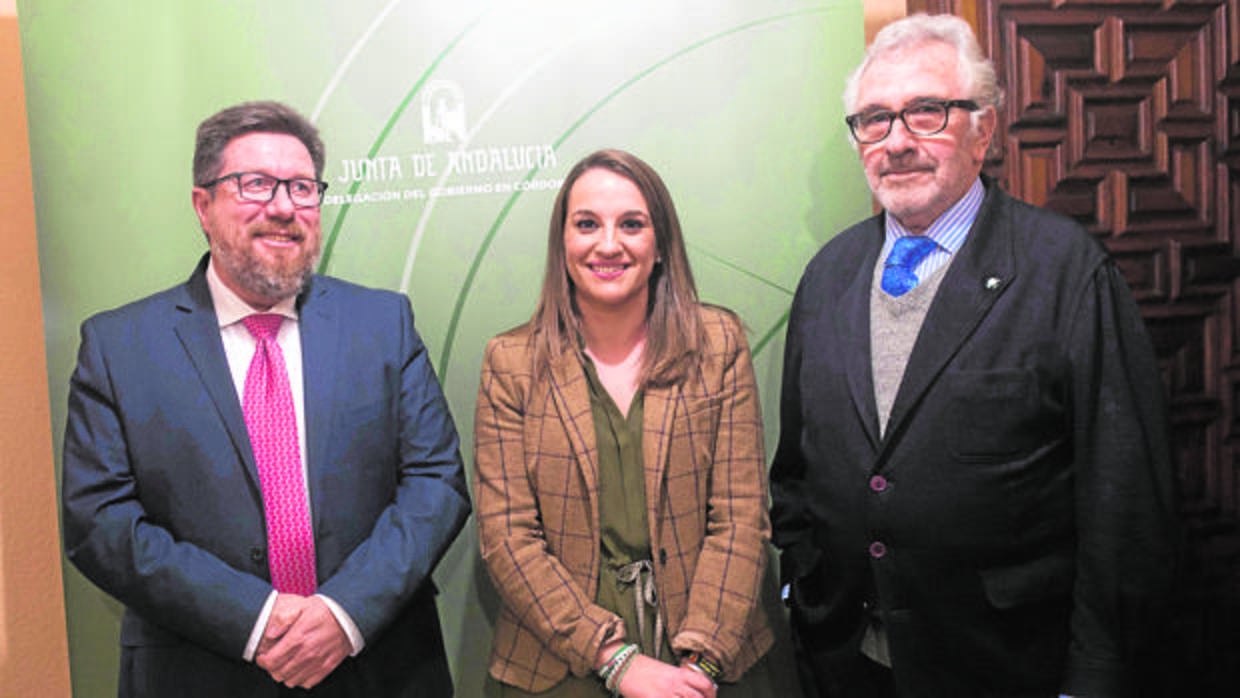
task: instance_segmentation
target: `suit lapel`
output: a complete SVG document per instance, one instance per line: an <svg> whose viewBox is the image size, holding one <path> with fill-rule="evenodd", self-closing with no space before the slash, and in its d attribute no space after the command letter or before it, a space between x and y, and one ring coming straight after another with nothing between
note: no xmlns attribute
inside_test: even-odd
<svg viewBox="0 0 1240 698"><path fill-rule="evenodd" d="M847 374L851 397L871 444L879 443L877 409L875 400L870 346L871 332L870 296L875 265L883 242L882 216L876 216L869 221L869 229L866 233L868 240L862 259L858 260L855 273L840 301L840 306L834 316L836 337L840 338L844 346ZM809 346L806 350L816 350Z"/></svg>
<svg viewBox="0 0 1240 698"><path fill-rule="evenodd" d="M574 353L566 352L552 361L549 373L552 395L572 453L586 483L589 505L594 520L598 521L598 483L597 444L586 376Z"/></svg>
<svg viewBox="0 0 1240 698"><path fill-rule="evenodd" d="M323 487L317 486L323 479L332 425L333 407L337 402L334 395L336 376L348 376L348 367L339 366L339 344L343 337L336 305L324 284L316 276L299 304L299 328L302 351L302 364L307 455L307 482L313 502L312 511L317 512L325 511L322 499L331 494Z"/></svg>
<svg viewBox="0 0 1240 698"><path fill-rule="evenodd" d="M894 403L887 431L888 435L896 434L921 397L943 370L1016 276L1009 225L1006 220L1005 196L993 182L987 181L988 193L965 243L951 263L927 314L913 349Z"/></svg>
<svg viewBox="0 0 1240 698"><path fill-rule="evenodd" d="M210 397L223 423L237 453L257 488L259 481L239 397L236 392L224 350L219 327L205 276L206 256L185 285L185 298L175 306L181 315L173 324L173 329L195 369L205 391Z"/></svg>

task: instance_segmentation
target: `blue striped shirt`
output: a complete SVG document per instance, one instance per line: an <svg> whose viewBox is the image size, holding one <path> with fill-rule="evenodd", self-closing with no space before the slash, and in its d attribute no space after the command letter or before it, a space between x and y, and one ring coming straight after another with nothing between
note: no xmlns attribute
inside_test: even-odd
<svg viewBox="0 0 1240 698"><path fill-rule="evenodd" d="M917 265L914 272L919 279L923 279L932 274L949 261L951 257L963 244L976 217L985 194L985 189L979 177L973 184L963 197L952 206L930 225L924 235L936 242L938 246ZM896 238L913 235L891 215L886 215L885 243L880 253L879 260L886 260Z"/></svg>

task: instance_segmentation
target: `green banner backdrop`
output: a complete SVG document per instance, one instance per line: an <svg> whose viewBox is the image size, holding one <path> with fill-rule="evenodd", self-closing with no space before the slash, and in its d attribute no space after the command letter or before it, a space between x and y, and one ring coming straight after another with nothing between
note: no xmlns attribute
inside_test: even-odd
<svg viewBox="0 0 1240 698"><path fill-rule="evenodd" d="M600 147L622 147L648 160L665 178L679 209L703 299L734 308L749 326L766 416L768 453L774 445L782 333L792 291L807 259L831 234L870 212L870 197L846 137L840 98L844 76L862 52L862 9L859 0L423 1L363 0L347 3L298 0L179 2L164 0L18 0L34 172L54 428L59 440L80 322L88 315L183 281L205 246L190 205L190 165L194 127L225 104L270 97L295 105L320 125L328 148L324 272L408 293L462 434L467 465L481 352L487 338L528 318L538 292L551 199L566 171L578 158ZM436 572L449 651L462 697L479 696L496 601L478 561L472 523ZM65 580L75 696L115 695L117 604L70 569Z"/></svg>

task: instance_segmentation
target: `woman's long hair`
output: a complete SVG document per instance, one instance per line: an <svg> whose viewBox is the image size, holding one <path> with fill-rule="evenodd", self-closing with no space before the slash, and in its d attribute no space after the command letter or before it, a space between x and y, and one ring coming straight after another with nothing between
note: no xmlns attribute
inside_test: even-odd
<svg viewBox="0 0 1240 698"><path fill-rule="evenodd" d="M649 277L646 342L638 386L671 384L684 379L689 369L695 366L702 353L705 338L700 316L698 296L685 249L681 228L670 194L658 174L644 161L625 151L609 149L595 152L581 160L570 170L556 197L550 221L545 272L539 304L531 320L534 369L540 376L555 359L570 351L580 356L581 317L575 302L575 286L568 272L564 239L569 195L575 183L587 170L605 169L633 182L645 200L654 229L658 260Z"/></svg>

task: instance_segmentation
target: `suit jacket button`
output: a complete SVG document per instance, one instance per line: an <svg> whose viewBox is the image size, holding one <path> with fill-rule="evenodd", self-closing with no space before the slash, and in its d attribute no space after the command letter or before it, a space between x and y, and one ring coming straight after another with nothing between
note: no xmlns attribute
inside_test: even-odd
<svg viewBox="0 0 1240 698"><path fill-rule="evenodd" d="M886 490L889 484L885 477L881 475L875 475L871 477L869 484L872 491L876 493L880 493Z"/></svg>
<svg viewBox="0 0 1240 698"><path fill-rule="evenodd" d="M880 541L873 541L869 547L870 556L876 559L882 559L887 553L887 549L884 543Z"/></svg>
<svg viewBox="0 0 1240 698"><path fill-rule="evenodd" d="M255 546L250 549L249 554L251 561L255 563L259 563L263 561L265 557L264 549L261 547Z"/></svg>

